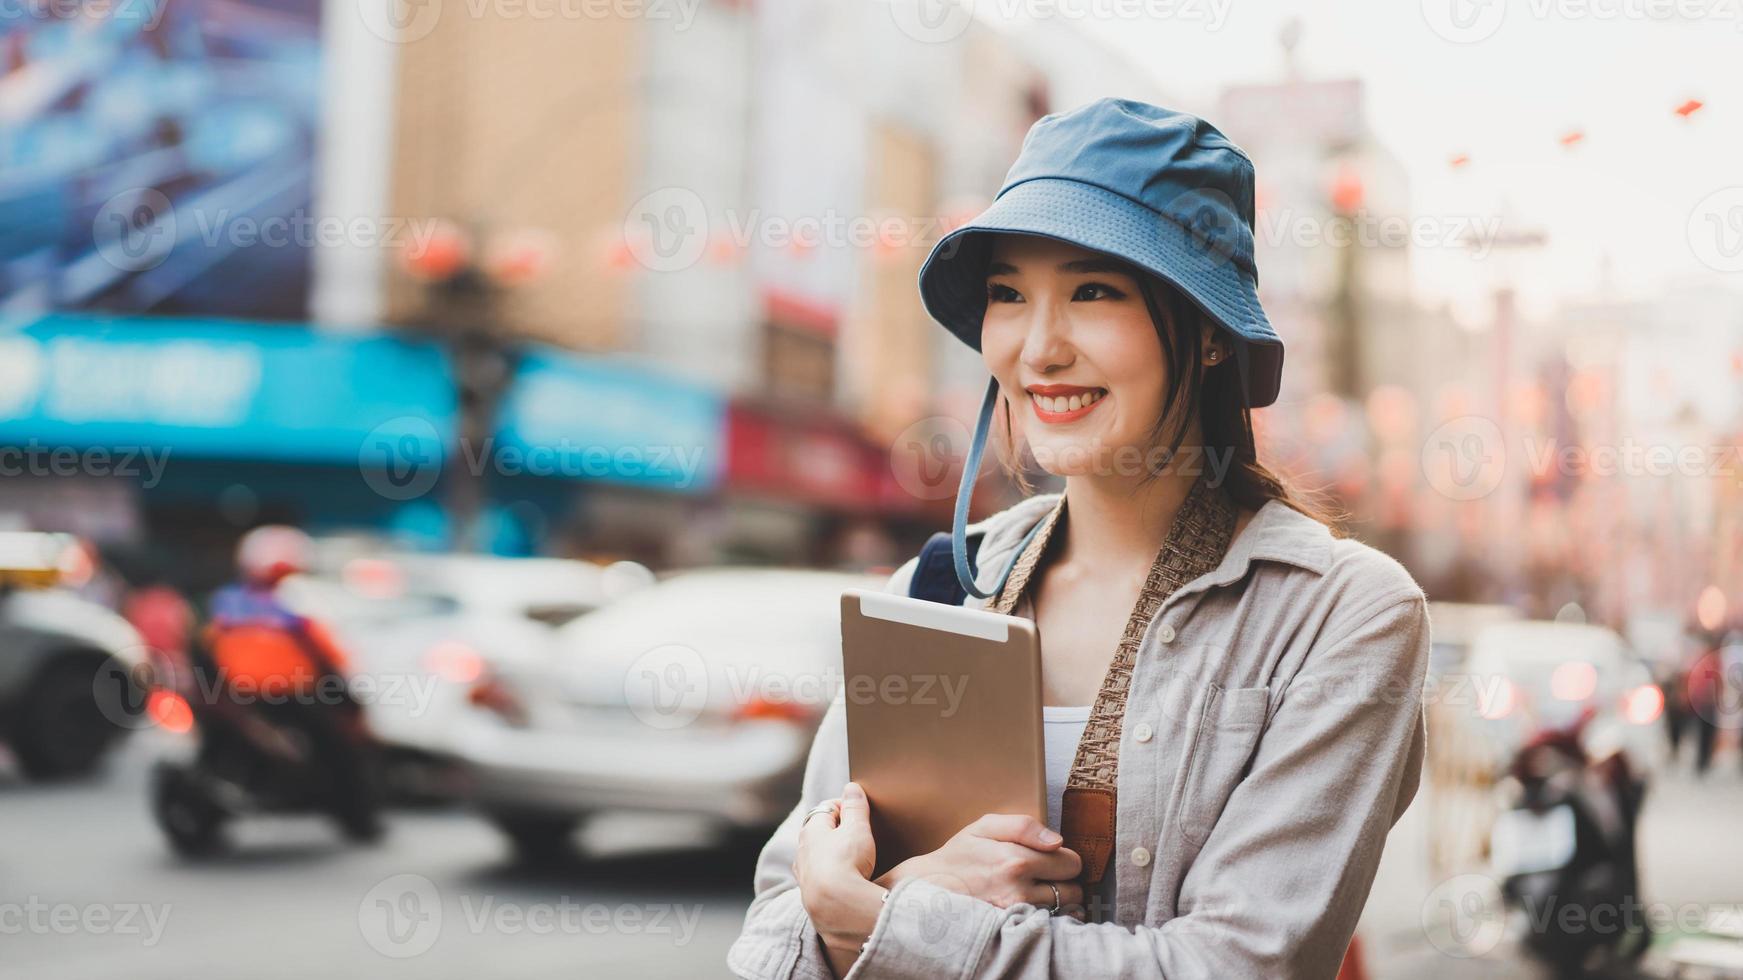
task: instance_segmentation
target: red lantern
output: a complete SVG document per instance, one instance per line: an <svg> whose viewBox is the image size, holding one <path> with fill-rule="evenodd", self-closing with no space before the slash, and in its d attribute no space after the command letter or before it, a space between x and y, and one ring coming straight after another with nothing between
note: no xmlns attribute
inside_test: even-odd
<svg viewBox="0 0 1743 980"><path fill-rule="evenodd" d="M401 252L402 267L412 277L427 282L437 282L449 279L459 273L469 261L471 246L465 232L452 222L438 221L433 224L429 236L421 243L414 239L411 245Z"/></svg>

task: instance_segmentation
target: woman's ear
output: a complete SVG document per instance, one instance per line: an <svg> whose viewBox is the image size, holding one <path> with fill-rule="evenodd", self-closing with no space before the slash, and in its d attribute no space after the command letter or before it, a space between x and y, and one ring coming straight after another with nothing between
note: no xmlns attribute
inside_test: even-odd
<svg viewBox="0 0 1743 980"><path fill-rule="evenodd" d="M1229 357L1229 352L1217 328L1209 323L1203 323L1201 327L1201 363L1207 367L1217 366Z"/></svg>

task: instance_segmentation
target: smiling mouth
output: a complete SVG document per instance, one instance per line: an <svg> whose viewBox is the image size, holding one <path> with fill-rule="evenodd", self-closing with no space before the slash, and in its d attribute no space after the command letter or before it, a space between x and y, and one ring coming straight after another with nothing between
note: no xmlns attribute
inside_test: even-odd
<svg viewBox="0 0 1743 980"><path fill-rule="evenodd" d="M1029 391L1031 404L1038 419L1046 424L1060 424L1075 421L1087 415L1104 400L1107 393L1105 389L1095 388L1050 388L1043 390L1033 390Z"/></svg>

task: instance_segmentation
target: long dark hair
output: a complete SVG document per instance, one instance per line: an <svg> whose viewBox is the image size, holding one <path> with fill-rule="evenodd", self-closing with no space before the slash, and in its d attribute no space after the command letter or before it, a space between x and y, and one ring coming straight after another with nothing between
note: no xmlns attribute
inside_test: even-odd
<svg viewBox="0 0 1743 980"><path fill-rule="evenodd" d="M1336 535L1341 517L1317 496L1295 486L1258 459L1251 413L1242 389L1238 356L1208 368L1202 364L1202 311L1183 293L1148 272L1127 264L1126 272L1137 281L1168 365L1169 388L1163 413L1152 428L1146 448L1165 461L1177 459L1196 404L1205 452L1231 459L1221 487L1239 507L1255 511L1272 499L1331 528ZM1033 489L1017 456L1009 400L1001 400L1001 442L997 455L1006 473L1027 493ZM1147 482L1162 474L1162 469L1153 469L1143 478Z"/></svg>

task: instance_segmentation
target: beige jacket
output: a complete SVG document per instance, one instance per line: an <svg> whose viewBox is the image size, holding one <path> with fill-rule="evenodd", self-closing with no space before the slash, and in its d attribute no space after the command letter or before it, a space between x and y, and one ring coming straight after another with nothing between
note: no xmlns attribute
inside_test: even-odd
<svg viewBox="0 0 1743 980"><path fill-rule="evenodd" d="M1001 909L920 879L895 887L850 978L881 977L951 980L986 977L1305 978L1334 977L1372 883L1386 835L1416 793L1424 751L1422 693L1430 642L1423 592L1400 563L1272 501L1236 536L1219 568L1184 585L1162 605L1145 634L1134 670L1120 748L1117 841L1108 872L1117 876L1112 921L1085 923L1026 905ZM808 921L791 870L802 814L822 799L838 796L848 774L843 704L838 698L815 736L800 800L760 854L744 930L727 955L729 967L742 978L831 978L819 937ZM1058 500L1050 494L1033 497L987 519L978 565L983 592L997 580L1023 536ZM887 583L889 591L906 593L912 560Z"/></svg>

